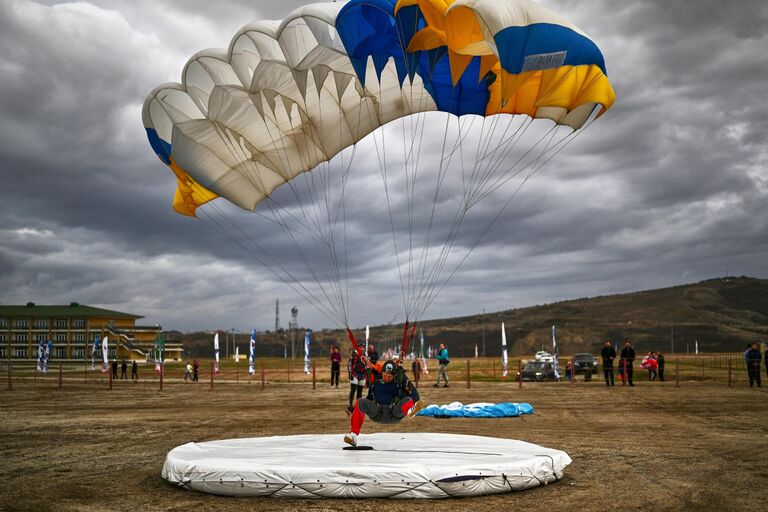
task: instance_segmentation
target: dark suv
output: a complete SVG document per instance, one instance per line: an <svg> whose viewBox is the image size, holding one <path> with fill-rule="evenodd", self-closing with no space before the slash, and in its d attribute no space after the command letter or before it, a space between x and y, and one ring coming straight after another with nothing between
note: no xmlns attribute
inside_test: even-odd
<svg viewBox="0 0 768 512"><path fill-rule="evenodd" d="M557 380L555 373L554 363L537 361L535 362L530 362L522 368L522 380L527 381L552 381ZM520 378L520 372L516 375Z"/></svg>
<svg viewBox="0 0 768 512"><path fill-rule="evenodd" d="M576 374L584 374L589 373L596 374L598 371L598 360L590 353L580 353L574 355L573 362Z"/></svg>

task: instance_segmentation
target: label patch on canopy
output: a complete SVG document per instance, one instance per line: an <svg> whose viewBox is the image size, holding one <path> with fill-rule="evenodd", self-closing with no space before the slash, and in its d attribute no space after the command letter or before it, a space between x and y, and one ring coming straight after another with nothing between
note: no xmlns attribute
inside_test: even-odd
<svg viewBox="0 0 768 512"><path fill-rule="evenodd" d="M522 69L523 72L550 69L559 67L564 64L567 54L567 50L557 52L531 55L525 57Z"/></svg>

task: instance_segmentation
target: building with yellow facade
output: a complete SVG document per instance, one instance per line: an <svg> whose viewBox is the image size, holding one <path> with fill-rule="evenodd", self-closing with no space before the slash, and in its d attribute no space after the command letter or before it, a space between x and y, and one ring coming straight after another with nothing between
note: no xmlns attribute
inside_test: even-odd
<svg viewBox="0 0 768 512"><path fill-rule="evenodd" d="M79 360L90 359L94 339L107 336L109 341L109 358L143 361L151 360L154 341L161 331L161 325L147 326L135 324L142 316L73 303L67 305L37 305L31 302L24 305L0 305L0 359L11 360L37 360L37 347L40 341L53 341L53 351L50 356L51 360ZM182 354L181 341L165 341L165 360L181 360Z"/></svg>

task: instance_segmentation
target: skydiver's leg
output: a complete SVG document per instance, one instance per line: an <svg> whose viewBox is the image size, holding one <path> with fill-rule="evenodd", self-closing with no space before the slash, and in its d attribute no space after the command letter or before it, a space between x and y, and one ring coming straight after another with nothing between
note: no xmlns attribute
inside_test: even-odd
<svg viewBox="0 0 768 512"><path fill-rule="evenodd" d="M353 407L353 401L355 397L357 385L353 382L350 382L350 390L348 399L348 403L349 407Z"/></svg>
<svg viewBox="0 0 768 512"><path fill-rule="evenodd" d="M357 384L357 398L359 401L362 397L363 388L363 384L359 384L358 386Z"/></svg>

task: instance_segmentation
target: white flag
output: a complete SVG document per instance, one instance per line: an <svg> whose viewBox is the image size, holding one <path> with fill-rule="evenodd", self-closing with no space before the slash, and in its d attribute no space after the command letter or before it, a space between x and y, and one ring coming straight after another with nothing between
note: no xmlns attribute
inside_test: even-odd
<svg viewBox="0 0 768 512"><path fill-rule="evenodd" d="M219 373L219 336L217 332L214 337L214 342L215 364L215 370L214 368L215 373Z"/></svg>
<svg viewBox="0 0 768 512"><path fill-rule="evenodd" d="M505 331L505 326L502 322L502 376L505 377L508 375L508 360L507 343Z"/></svg>
<svg viewBox="0 0 768 512"><path fill-rule="evenodd" d="M364 353L367 358L368 351L369 339L370 332L369 327L370 326L366 325L365 338L365 351Z"/></svg>
<svg viewBox="0 0 768 512"><path fill-rule="evenodd" d="M305 352L304 363L304 373L309 375L310 371L310 350L311 334L311 330L308 329L305 334L304 345Z"/></svg>
<svg viewBox="0 0 768 512"><path fill-rule="evenodd" d="M239 361L239 348L237 345L235 348L235 352L234 359L236 362Z"/></svg>
<svg viewBox="0 0 768 512"><path fill-rule="evenodd" d="M696 339L695 344L695 354L698 354L699 352L698 346L698 342Z"/></svg>
<svg viewBox="0 0 768 512"><path fill-rule="evenodd" d="M108 350L108 338L106 335L102 340L102 356L103 358L102 373L109 371Z"/></svg>
<svg viewBox="0 0 768 512"><path fill-rule="evenodd" d="M249 374L253 375L255 372L254 364L255 362L255 354L256 336L256 332L254 328L250 340L249 364Z"/></svg>
<svg viewBox="0 0 768 512"><path fill-rule="evenodd" d="M558 364L558 351L556 339L556 328L553 323L552 330L553 357L553 362L555 379L558 380L560 379L560 376Z"/></svg>

